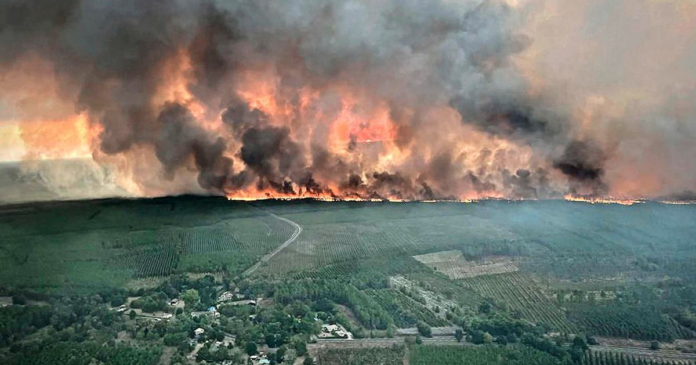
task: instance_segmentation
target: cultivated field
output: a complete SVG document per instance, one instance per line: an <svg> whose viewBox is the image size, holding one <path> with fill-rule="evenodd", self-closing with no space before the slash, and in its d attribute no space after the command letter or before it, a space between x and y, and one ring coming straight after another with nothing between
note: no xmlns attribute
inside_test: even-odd
<svg viewBox="0 0 696 365"><path fill-rule="evenodd" d="M338 324L362 343L338 340L315 356L319 363L368 363L547 364L691 364L693 347L677 345L696 336L696 206L675 206L652 203L624 206L561 202L397 203L369 203L298 201L231 202L220 198L182 197L141 200L103 200L0 207L0 294L4 307L0 308L0 358L14 358L7 346L20 343L12 349L34 354L46 326L87 357L113 335L137 348L152 345L154 354L165 354L163 362L194 363L196 358L212 362L229 357L245 363L256 345L271 353L282 346L302 359L306 343L326 324ZM70 346L46 344L46 349L59 357L71 352ZM235 336L240 343L220 352L218 342ZM189 346L197 328L205 328L205 341ZM642 342L639 348L612 346L617 340ZM99 325L89 330L76 319L82 316ZM160 313L158 325L146 313ZM599 338L588 350L587 340ZM110 347L116 357L122 350ZM245 305L227 304L234 299Z"/></svg>
<svg viewBox="0 0 696 365"><path fill-rule="evenodd" d="M463 256L462 251L444 251L434 253L414 256L415 259L429 267L448 276L451 279L459 279L470 278L480 276L506 273L518 271L518 268L510 258L506 257L489 257L476 261L467 261Z"/></svg>
<svg viewBox="0 0 696 365"><path fill-rule="evenodd" d="M521 317L535 323L548 325L560 332L572 333L576 332L573 324L566 320L565 315L544 293L538 285L528 276L513 273L507 274L481 276L463 281L462 285L470 288L484 297L507 304L511 310L520 312Z"/></svg>
<svg viewBox="0 0 696 365"><path fill-rule="evenodd" d="M3 284L56 289L68 288L78 290L82 288L117 287L133 279L168 276L175 273L196 272L221 272L240 273L293 234L295 227L251 206L218 199L190 198L166 198L147 201L123 201L109 200L89 202L72 202L44 204L19 208L0 208L0 278Z"/></svg>

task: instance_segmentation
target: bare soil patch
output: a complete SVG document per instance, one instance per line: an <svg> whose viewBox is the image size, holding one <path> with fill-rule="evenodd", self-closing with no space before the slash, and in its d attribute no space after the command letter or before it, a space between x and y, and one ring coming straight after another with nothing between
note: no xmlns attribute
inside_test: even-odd
<svg viewBox="0 0 696 365"><path fill-rule="evenodd" d="M418 261L446 275L451 279L465 279L479 276L515 272L519 270L517 266L509 257L501 256L494 256L475 261L469 261L465 259L460 251L442 251L442 252L413 256Z"/></svg>

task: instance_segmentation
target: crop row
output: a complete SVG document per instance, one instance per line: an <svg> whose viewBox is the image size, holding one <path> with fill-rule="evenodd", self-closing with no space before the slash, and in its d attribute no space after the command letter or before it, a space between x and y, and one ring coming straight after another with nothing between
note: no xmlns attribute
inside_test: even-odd
<svg viewBox="0 0 696 365"><path fill-rule="evenodd" d="M397 326L403 328L414 327L418 321L422 321L431 326L439 327L448 325L450 323L436 315L426 307L401 293L397 290L386 289L382 290L366 290L366 293L372 297L389 313L393 316L394 321Z"/></svg>
<svg viewBox="0 0 696 365"><path fill-rule="evenodd" d="M177 268L180 256L174 245L156 245L158 246L141 249L135 249L123 254L117 255L112 263L116 266L132 270L134 277L164 276L172 274Z"/></svg>
<svg viewBox="0 0 696 365"><path fill-rule="evenodd" d="M447 364L474 365L479 365L483 364L490 365L517 365L521 364L528 365L559 365L558 360L550 355L524 346L509 347L493 346L463 347L464 346L418 346L413 348L410 354L409 364L414 365Z"/></svg>
<svg viewBox="0 0 696 365"><path fill-rule="evenodd" d="M617 352L605 351L587 351L583 365L695 365L694 361L684 360L671 360L655 359Z"/></svg>
<svg viewBox="0 0 696 365"><path fill-rule="evenodd" d="M673 320L660 312L659 308L648 306L640 306L615 304L597 306L581 307L571 311L571 318L593 333L604 336L631 338L643 340L651 340L670 341L677 338L692 338L692 333L678 324Z"/></svg>
<svg viewBox="0 0 696 365"><path fill-rule="evenodd" d="M535 323L548 325L561 332L573 333L576 329L565 317L564 313L547 298L530 278L518 273L487 275L461 281L464 285L469 287L484 297L488 297L507 304L509 308L520 312L524 318Z"/></svg>

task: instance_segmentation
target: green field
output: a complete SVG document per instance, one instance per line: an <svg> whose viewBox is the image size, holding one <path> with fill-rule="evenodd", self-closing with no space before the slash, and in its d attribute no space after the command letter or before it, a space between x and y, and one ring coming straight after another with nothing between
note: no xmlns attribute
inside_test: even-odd
<svg viewBox="0 0 696 365"><path fill-rule="evenodd" d="M14 352L59 357L72 352L82 353L87 364L93 358L147 357L138 351L150 346L170 363L187 363L194 328L206 328L206 340L234 337L240 340L222 352L207 341L197 358L208 361L229 360L244 363L248 344L282 346L301 354L311 334L318 335L321 323L340 324L357 338L391 338L417 332L425 338L441 329L454 344L452 328L460 329L468 346L413 345L407 336L396 348L333 349L313 354L320 363L400 363L407 355L411 364L447 363L458 364L650 364L627 349L616 356L572 341L595 337L634 341L646 350L653 340L687 352L696 348L696 206L647 203L632 206L602 205L556 201L453 203L373 203L298 201L231 202L221 198L184 196L171 198L44 203L0 207L0 305L0 340L0 361L17 362ZM261 307L219 305L221 318L213 321L190 318L187 313L209 309L222 293L232 291L245 300L265 298ZM159 325L123 314L113 315L114 307L124 304L141 311L185 315ZM179 310L167 304L193 291L195 303ZM127 352L114 341L125 335L136 352ZM654 363L671 363L657 352ZM93 354L100 345L109 347L103 354Z"/></svg>
<svg viewBox="0 0 696 365"><path fill-rule="evenodd" d="M390 348L374 348L357 350L355 349L333 349L320 351L317 357L318 364L356 365L401 365L404 354L404 346L397 346Z"/></svg>
<svg viewBox="0 0 696 365"><path fill-rule="evenodd" d="M553 303L546 296L536 283L529 277L515 273L510 274L488 275L462 281L462 285L470 288L483 297L490 298L501 303L506 303L511 310L519 312L523 318L535 323L548 325L560 332L573 333L577 332L575 326L565 318L565 314Z"/></svg>
<svg viewBox="0 0 696 365"><path fill-rule="evenodd" d="M426 346L420 346L415 348L411 355L410 364L415 365L444 364L479 365L479 364L496 365L554 365L558 364L557 359L545 353L521 347L514 347L506 349L502 349L495 347L465 348L450 346L446 347Z"/></svg>
<svg viewBox="0 0 696 365"><path fill-rule="evenodd" d="M616 352L588 352L585 363L587 365L611 365L615 364L628 365L692 365L696 363L693 361L652 359L649 357L623 354Z"/></svg>
<svg viewBox="0 0 696 365"><path fill-rule="evenodd" d="M164 277L172 274L190 272L219 272L225 270L233 274L239 274L292 235L293 227L250 205L212 198L190 198L185 197L134 201L109 200L89 202L71 202L0 208L0 279L3 285L35 288L83 290L121 286L133 278Z"/></svg>

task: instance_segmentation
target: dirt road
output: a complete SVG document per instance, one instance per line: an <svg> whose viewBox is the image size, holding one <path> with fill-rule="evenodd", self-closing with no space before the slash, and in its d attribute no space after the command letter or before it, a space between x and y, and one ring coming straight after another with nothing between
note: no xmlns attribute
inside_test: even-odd
<svg viewBox="0 0 696 365"><path fill-rule="evenodd" d="M242 277L251 276L263 263L267 262L286 247L296 240L302 231L302 227L296 223L286 218L277 216L277 215L271 213L267 213L275 218L290 224L295 227L295 231L291 237L271 252L262 257L259 262L258 262L248 269L242 273Z"/></svg>

